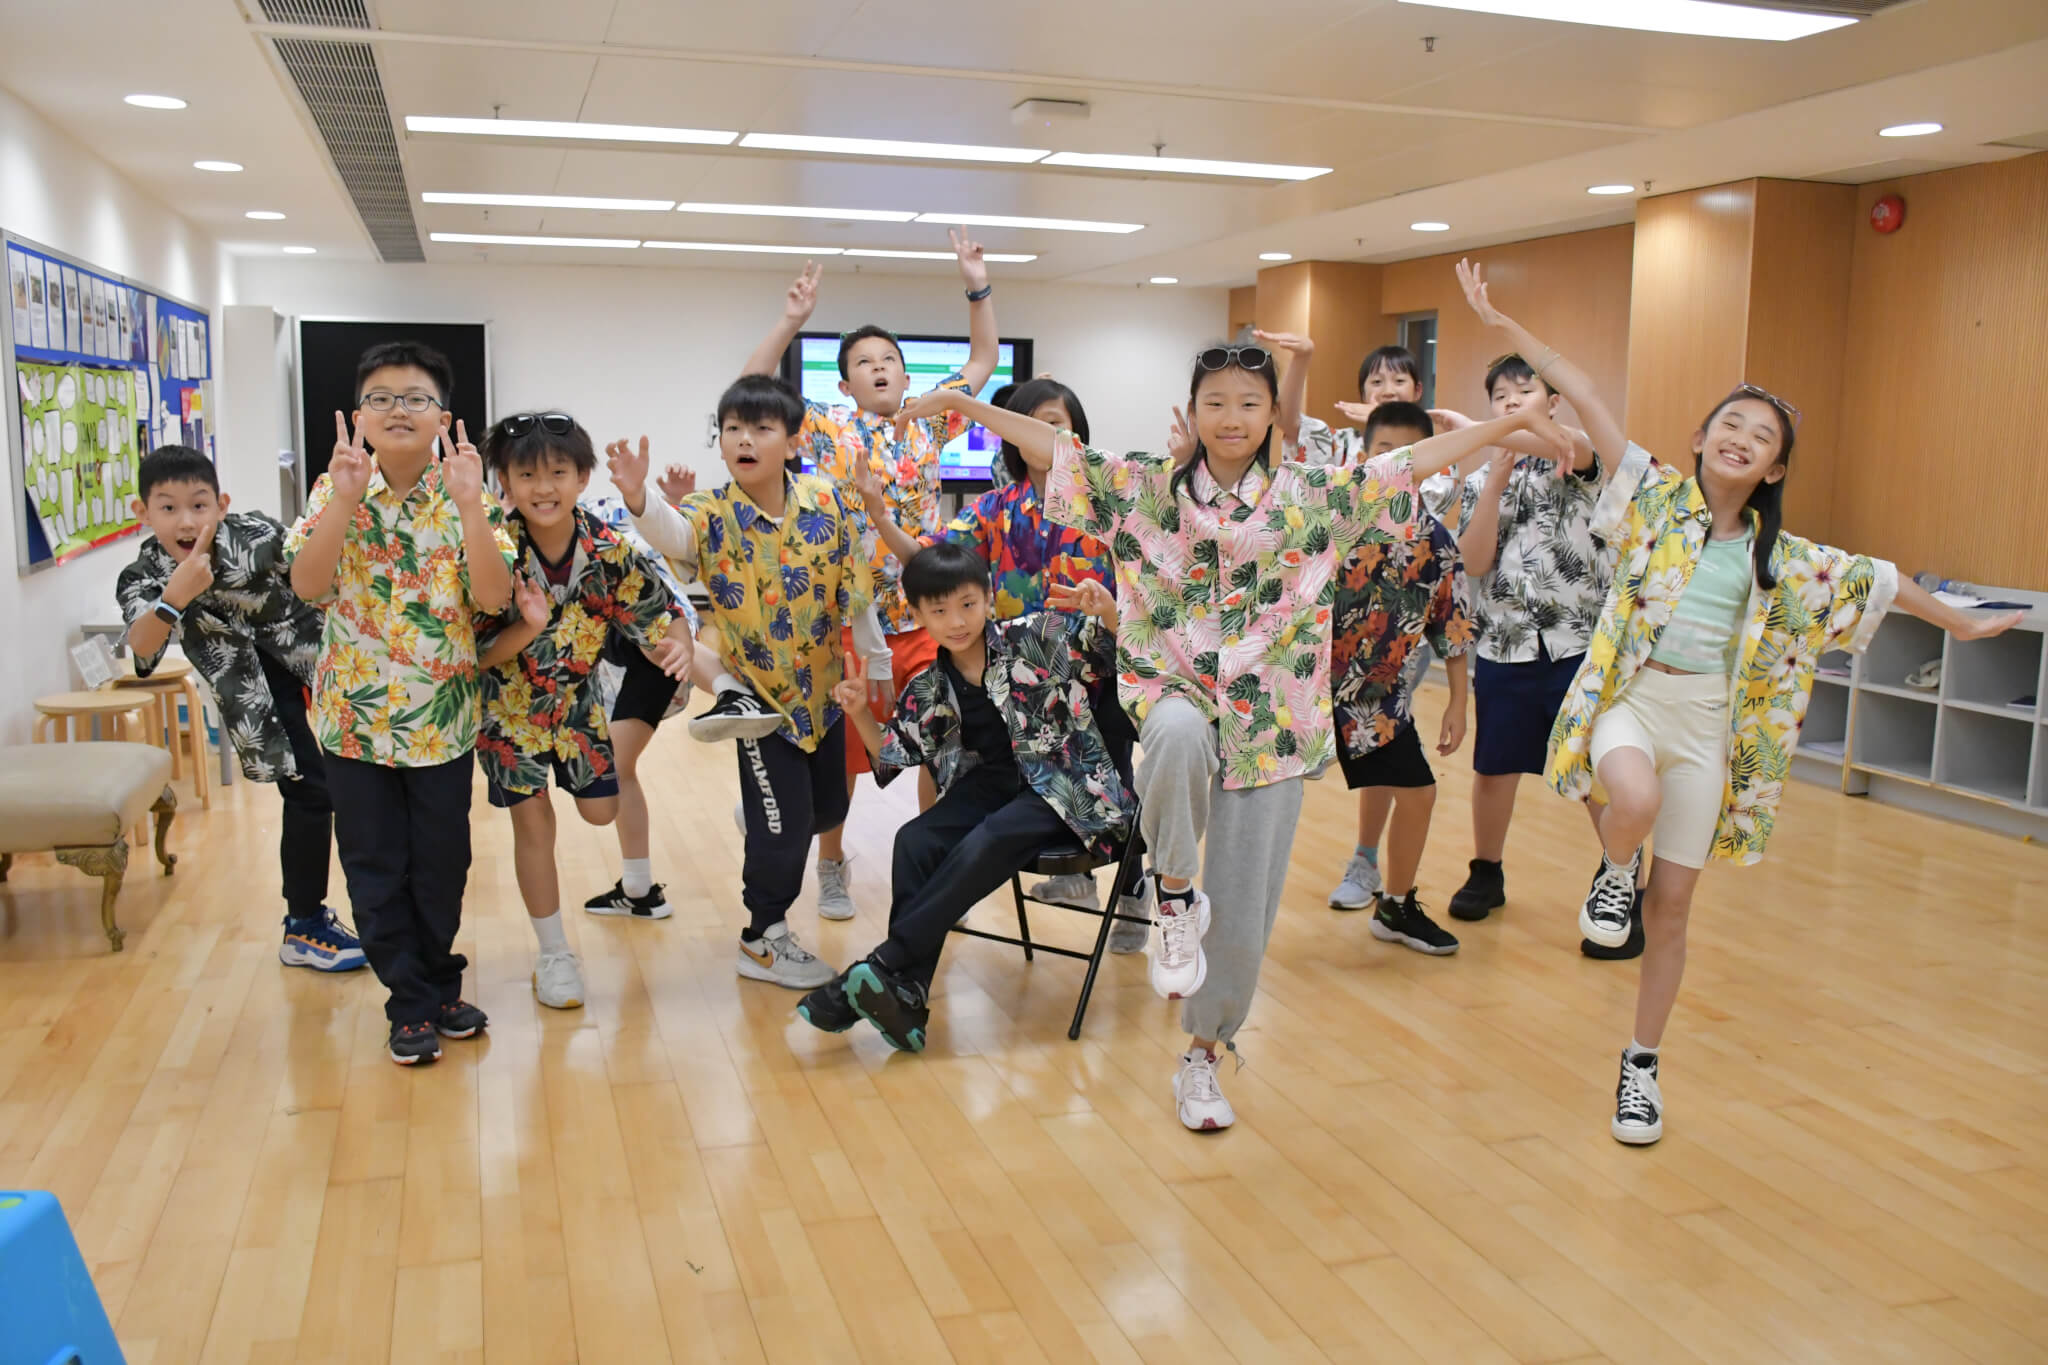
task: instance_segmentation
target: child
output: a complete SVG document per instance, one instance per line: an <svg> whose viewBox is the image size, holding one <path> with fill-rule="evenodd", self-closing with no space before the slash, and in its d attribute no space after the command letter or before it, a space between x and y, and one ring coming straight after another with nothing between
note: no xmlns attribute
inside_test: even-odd
<svg viewBox="0 0 2048 1365"><path fill-rule="evenodd" d="M1340 402L1336 406L1343 415L1359 423L1367 422L1374 407L1385 402L1421 403L1423 399L1420 364L1412 352L1400 345L1379 346L1365 357L1358 372L1359 403ZM1309 463L1336 466L1355 464L1368 457L1365 434L1356 426L1333 427L1320 419L1303 414L1298 445L1299 457ZM1441 474L1430 480L1447 496L1456 492L1456 484Z"/></svg>
<svg viewBox="0 0 2048 1365"><path fill-rule="evenodd" d="M435 442L447 440L452 371L443 355L416 342L373 346L358 363L353 435L338 411L334 452L287 544L292 586L302 599L327 605L322 653L314 678L313 719L335 812L336 841L365 954L388 993L389 1056L403 1066L439 1059L439 1035L467 1039L486 1026L485 1013L459 998L465 958L453 951L470 860L469 812L480 707L474 615L500 612L511 602L510 539L496 526L479 456L458 423L453 445L436 461Z"/></svg>
<svg viewBox="0 0 2048 1365"><path fill-rule="evenodd" d="M860 552L852 519L831 482L787 471L787 449L804 424L803 401L786 384L766 376L747 375L730 385L717 404L721 452L733 480L715 491L690 493L677 507L645 494L650 458L645 437L636 450L621 440L608 447L610 476L648 543L706 582L719 634L714 691L755 696L778 718L774 734L737 741L745 842L741 897L750 916L734 959L738 975L806 991L833 979L834 970L803 948L785 922L800 887L812 835L842 822L846 814L845 727L831 690L841 681L841 630L847 625L870 659L887 659L886 646L874 615L868 561Z"/></svg>
<svg viewBox="0 0 2048 1365"><path fill-rule="evenodd" d="M871 711L884 719L904 681L934 661L936 648L917 626L899 587L900 562L863 508L854 485L856 474L869 473L882 483L891 521L922 536L939 532L939 458L942 447L967 429L963 419L945 416L899 428L892 423L907 389L908 376L901 349L892 333L869 324L841 336L838 357L841 390L851 404L828 406L807 400L798 445L808 450L820 475L838 484L842 501L850 508L876 591L875 604L888 640L890 663L869 672ZM963 368L940 384L978 394L999 360L999 342L983 248L957 229L950 232L969 303L970 355ZM749 357L742 374L771 375L814 309L821 268L809 263L788 292L784 317ZM836 824L819 832L820 913L830 919L850 919L856 911L848 889L842 831ZM847 745L848 800L858 775L870 768L864 747ZM930 776L920 774L921 805L931 804Z"/></svg>
<svg viewBox="0 0 2048 1365"><path fill-rule="evenodd" d="M692 642L678 607L651 563L577 503L597 464L591 438L567 413L522 413L502 419L486 435L482 457L511 510L506 522L524 578L515 587L515 609L478 620L483 718L478 745L490 804L509 811L513 827L515 875L540 949L530 981L539 1004L554 1009L578 1008L584 999L579 967L562 925L555 853L555 816L547 791L549 776L573 797L578 814L589 824L610 824L619 812L619 783L595 672L610 632L649 652L652 667L669 679L689 671Z"/></svg>
<svg viewBox="0 0 2048 1365"><path fill-rule="evenodd" d="M1619 557L1592 644L1550 735L1546 780L1558 793L1581 800L1603 790L1607 804L1594 817L1603 843L1603 868L1580 911L1580 931L1594 943L1619 944L1627 935L1643 839L1654 839L1654 860L1641 907L1646 940L1632 1040L1622 1054L1612 1135L1624 1144L1653 1144L1664 1129L1658 1053L1684 969L1689 909L1701 870L1710 857L1748 865L1760 860L1773 827L1819 658L1829 650L1861 651L1894 605L1967 641L1995 635L2018 623L2020 614L1983 618L1940 603L1886 562L1807 542L1780 529L1782 488L1797 435L1798 409L1747 383L1716 404L1693 437L1693 474L1662 464L1626 439L1583 373L1492 306L1480 270L1460 262L1460 279L1474 312L1538 362L1585 419L1594 446L1620 463L1595 515L1594 528Z"/></svg>
<svg viewBox="0 0 2048 1365"><path fill-rule="evenodd" d="M151 531L133 563L121 570L116 588L138 676L150 676L173 637L210 689L245 776L252 782L276 784L283 803L279 857L286 911L279 957L284 964L328 972L354 971L368 963L359 942L325 904L334 819L320 750L308 725L305 688L312 681L323 629L322 614L293 593L282 555L286 533L279 523L259 513L231 513L211 459L189 447L169 444L140 461L135 512Z"/></svg>
<svg viewBox="0 0 2048 1365"><path fill-rule="evenodd" d="M1360 544L1338 570L1331 659L1339 760L1350 788L1359 790L1359 842L1350 866L1329 900L1338 909L1376 908L1369 928L1375 937L1434 955L1453 954L1460 945L1418 905L1414 888L1435 801L1435 782L1411 715L1413 693L1406 666L1410 651L1427 639L1446 661L1450 692L1436 751L1443 756L1456 751L1466 732L1466 649L1473 631L1463 605L1465 588L1456 541L1435 515L1424 509L1414 540ZM1416 404L1390 401L1378 405L1367 419L1365 438L1368 459L1422 443L1432 434L1429 416ZM1385 882L1388 892L1379 892L1378 842L1391 808L1393 820Z"/></svg>
<svg viewBox="0 0 2048 1365"><path fill-rule="evenodd" d="M935 803L896 833L889 937L866 957L802 1000L798 1013L816 1027L837 1033L866 1018L897 1050L917 1052L925 1046L931 982L949 929L1051 843L1077 837L1105 858L1129 835L1133 804L1095 723L1089 692L1109 665L1110 641L1095 619L1115 627L1114 599L1096 579L1057 586L1052 597L1059 608L1080 607L1090 615L1074 618L1056 610L992 621L987 562L968 548L943 541L907 559L901 581L907 601L939 648L938 662L907 681L895 714L884 728L866 711L859 659L851 658L837 697L873 760L878 783L916 765L933 771L940 793Z"/></svg>
<svg viewBox="0 0 2048 1365"><path fill-rule="evenodd" d="M994 409L952 392L927 394L904 410L907 418L944 408L965 413L1026 451L1053 452L1049 515L1111 544L1118 571L1120 696L1140 728L1143 753L1136 784L1159 897L1149 971L1155 991L1183 1001L1183 1023L1193 1037L1173 1081L1179 1116L1192 1131L1227 1128L1235 1119L1216 1076L1216 1045L1229 1046L1248 1012L1283 885L1305 778L1335 759L1328 677L1330 608L1322 602L1342 558L1365 538L1405 536L1413 522L1412 478L1434 472L1514 430L1539 431L1564 454L1569 440L1535 409L1340 470L1275 459L1276 438L1297 429L1312 343L1304 337L1254 334L1292 354L1284 397L1271 352L1261 345L1215 345L1196 356L1190 399L1197 444L1185 467L1153 455L1114 456L1085 446L1026 415Z"/></svg>

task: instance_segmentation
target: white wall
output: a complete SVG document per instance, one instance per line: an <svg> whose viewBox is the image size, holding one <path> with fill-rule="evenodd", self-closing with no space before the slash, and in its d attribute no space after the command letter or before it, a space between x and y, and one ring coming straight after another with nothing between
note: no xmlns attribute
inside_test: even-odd
<svg viewBox="0 0 2048 1365"><path fill-rule="evenodd" d="M97 266L134 279L212 311L222 302L222 259L215 244L160 201L149 196L4 90L0 90L0 226ZM118 571L134 557L139 541L131 538L94 550L67 564L23 577L17 576L17 505L21 497L18 472L10 461L4 480L9 506L0 519L0 733L0 742L26 742L32 734L34 697L78 686L68 652L80 624L119 621L113 590ZM8 431L19 428L12 376L6 376L4 408ZM224 401L223 387L215 383L215 402Z"/></svg>

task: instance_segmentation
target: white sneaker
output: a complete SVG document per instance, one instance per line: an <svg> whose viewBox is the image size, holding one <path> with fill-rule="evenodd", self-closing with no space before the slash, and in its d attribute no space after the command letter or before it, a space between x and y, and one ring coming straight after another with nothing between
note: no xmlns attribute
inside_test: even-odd
<svg viewBox="0 0 2048 1365"><path fill-rule="evenodd" d="M1100 905L1094 878L1087 874L1068 874L1040 880L1028 889L1027 894L1035 900L1089 910L1099 909Z"/></svg>
<svg viewBox="0 0 2048 1365"><path fill-rule="evenodd" d="M1138 924L1119 920L1111 928L1107 948L1110 953L1122 955L1134 954L1144 951L1150 940L1151 930L1149 923ZM1147 893L1136 896L1124 895L1117 897L1117 914L1143 918L1149 921L1151 917L1151 896L1148 882Z"/></svg>
<svg viewBox="0 0 2048 1365"><path fill-rule="evenodd" d="M1332 907L1349 910L1365 909L1373 905L1375 896L1382 888L1382 879L1378 866L1361 855L1354 855L1339 884L1329 895L1328 902Z"/></svg>
<svg viewBox="0 0 2048 1365"><path fill-rule="evenodd" d="M1196 889L1192 902L1178 897L1164 898L1154 916L1149 968L1150 984L1165 999L1180 999L1197 993L1206 978L1206 959L1200 944L1211 923L1211 905L1206 895Z"/></svg>
<svg viewBox="0 0 2048 1365"><path fill-rule="evenodd" d="M1616 865L1603 854L1601 867L1583 903L1579 919L1579 928L1583 938L1604 948L1620 948L1628 942L1631 928L1631 916L1642 855L1639 848L1628 864Z"/></svg>
<svg viewBox="0 0 2048 1365"><path fill-rule="evenodd" d="M822 919L837 921L850 920L856 916L858 910L849 892L851 853L837 862L820 857L816 864L819 886L819 914Z"/></svg>
<svg viewBox="0 0 2048 1365"><path fill-rule="evenodd" d="M1220 1089L1217 1073L1218 1060L1215 1055L1204 1050L1191 1050L1183 1055L1173 1086L1180 1120L1187 1129L1198 1132L1226 1129L1234 1124L1234 1111Z"/></svg>
<svg viewBox="0 0 2048 1365"><path fill-rule="evenodd" d="M771 927L761 938L750 941L743 938L737 948L736 969L740 976L798 990L810 990L824 985L838 975L829 965L803 948L784 922Z"/></svg>
<svg viewBox="0 0 2048 1365"><path fill-rule="evenodd" d="M1662 1101L1658 1075L1658 1055L1646 1052L1632 1059L1624 1051L1617 1088L1616 1112L1611 1125L1611 1133L1616 1140L1629 1145L1648 1145L1658 1141L1662 1134Z"/></svg>
<svg viewBox="0 0 2048 1365"><path fill-rule="evenodd" d="M540 953L532 974L532 985L535 996L539 1003L549 1008L566 1010L582 1007L584 990L580 975L578 958L572 951Z"/></svg>

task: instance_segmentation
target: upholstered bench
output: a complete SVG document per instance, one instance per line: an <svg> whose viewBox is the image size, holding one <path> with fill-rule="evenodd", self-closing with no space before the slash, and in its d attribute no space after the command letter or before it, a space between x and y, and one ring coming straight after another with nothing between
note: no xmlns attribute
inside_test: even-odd
<svg viewBox="0 0 2048 1365"><path fill-rule="evenodd" d="M0 747L0 880L4 880L16 853L54 851L57 860L103 879L101 920L113 951L122 950L124 934L115 921L115 905L130 854L126 834L149 811L156 813L155 854L168 876L177 859L165 850L167 832L175 814L176 796L168 784L171 762L167 751L147 744L121 742L46 744Z"/></svg>

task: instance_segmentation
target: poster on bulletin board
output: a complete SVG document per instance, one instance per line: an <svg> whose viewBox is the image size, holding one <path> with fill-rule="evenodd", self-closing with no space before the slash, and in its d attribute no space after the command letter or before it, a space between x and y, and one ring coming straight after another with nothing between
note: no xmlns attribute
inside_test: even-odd
<svg viewBox="0 0 2048 1365"><path fill-rule="evenodd" d="M160 444L186 444L213 458L209 317L204 311L133 281L5 232L0 234L5 253L10 306L0 317L5 342L0 354L8 378L9 448L20 574L33 573L134 534L140 526L133 510L140 457Z"/></svg>

